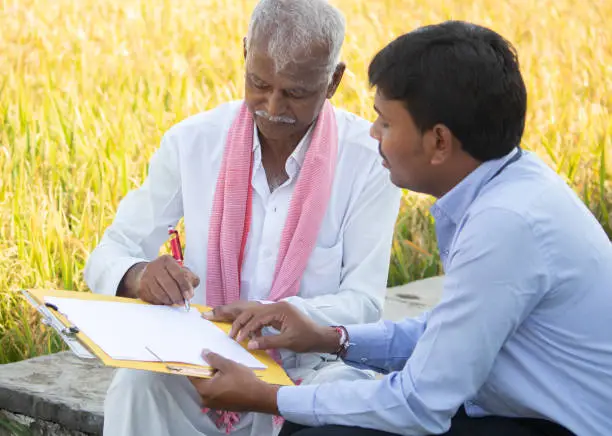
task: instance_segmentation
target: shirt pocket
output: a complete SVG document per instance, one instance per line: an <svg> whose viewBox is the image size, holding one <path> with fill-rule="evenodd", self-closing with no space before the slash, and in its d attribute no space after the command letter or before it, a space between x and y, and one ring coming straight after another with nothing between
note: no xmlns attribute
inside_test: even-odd
<svg viewBox="0 0 612 436"><path fill-rule="evenodd" d="M338 292L340 287L343 253L343 244L341 240L331 247L315 246L311 254L301 282L300 291L300 296L307 298L325 294L334 294Z"/></svg>

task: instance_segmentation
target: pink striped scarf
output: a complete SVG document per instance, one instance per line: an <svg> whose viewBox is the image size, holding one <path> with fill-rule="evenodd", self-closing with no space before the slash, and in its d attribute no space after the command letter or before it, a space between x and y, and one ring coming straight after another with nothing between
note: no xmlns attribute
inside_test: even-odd
<svg viewBox="0 0 612 436"><path fill-rule="evenodd" d="M240 299L240 275L251 218L251 207L254 121L252 115L243 103L229 130L217 183L210 220L207 261L206 302L208 306L215 307L231 303ZM286 221L282 232L273 281L268 299L274 301L297 295L302 277L315 244L330 196L337 158L338 146L337 126L332 105L327 99L316 121L309 147L292 196ZM218 416L216 423L218 428L224 427L228 435L239 419L239 414L215 411Z"/></svg>
<svg viewBox="0 0 612 436"><path fill-rule="evenodd" d="M210 221L208 247L206 294L207 306L214 307L240 300L240 272L250 219L250 201L254 120L247 107L243 104L229 131L217 183ZM337 157L337 127L332 106L327 100L314 127L311 141L291 199L287 219L281 235L279 251L269 299L275 301L298 294L302 276L315 243L331 192Z"/></svg>

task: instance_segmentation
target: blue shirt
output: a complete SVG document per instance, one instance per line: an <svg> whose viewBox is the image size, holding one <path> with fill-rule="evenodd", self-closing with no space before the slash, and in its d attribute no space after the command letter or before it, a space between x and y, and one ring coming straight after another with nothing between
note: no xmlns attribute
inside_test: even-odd
<svg viewBox="0 0 612 436"><path fill-rule="evenodd" d="M503 158L482 164L432 206L439 247L446 274L441 302L418 319L349 326L351 347L345 360L353 366L376 369L386 374L382 379L280 388L278 395L279 412L288 420L310 426L333 424L373 428L403 435L439 434L449 430L451 419L462 404L470 416L493 415L552 419L580 436L609 434L612 430L612 244L598 222L566 183L534 154L524 151L517 161L514 151Z"/></svg>

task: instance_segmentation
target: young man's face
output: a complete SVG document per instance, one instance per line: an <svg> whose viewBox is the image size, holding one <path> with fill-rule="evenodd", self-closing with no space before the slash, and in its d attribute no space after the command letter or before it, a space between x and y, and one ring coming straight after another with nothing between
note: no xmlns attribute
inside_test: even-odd
<svg viewBox="0 0 612 436"><path fill-rule="evenodd" d="M418 192L428 193L429 180L431 180L431 174L430 155L424 146L424 137L415 124L405 105L400 101L387 99L377 90L374 102L374 107L378 116L371 129L370 135L379 142L379 151L384 160L383 165L389 169L391 180L396 186Z"/></svg>

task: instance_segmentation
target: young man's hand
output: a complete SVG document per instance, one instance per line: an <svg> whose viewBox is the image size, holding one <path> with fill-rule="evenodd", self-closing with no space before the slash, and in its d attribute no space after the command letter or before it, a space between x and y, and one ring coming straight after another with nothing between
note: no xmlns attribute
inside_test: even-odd
<svg viewBox="0 0 612 436"><path fill-rule="evenodd" d="M201 355L212 368L216 369L216 374L210 379L188 377L200 395L203 406L213 409L240 412L255 412L278 415L277 396L278 386L268 384L259 379L253 371L247 367L213 353L205 352Z"/></svg>
<svg viewBox="0 0 612 436"><path fill-rule="evenodd" d="M248 348L252 350L262 350L282 348L301 353L310 352L334 353L338 350L340 337L334 328L319 326L292 305L284 302L269 304L259 304L247 308L234 318L230 336L241 342L248 338ZM271 327L279 331L278 335L262 336L261 332L264 327ZM204 314L207 319L214 320L216 317Z"/></svg>

